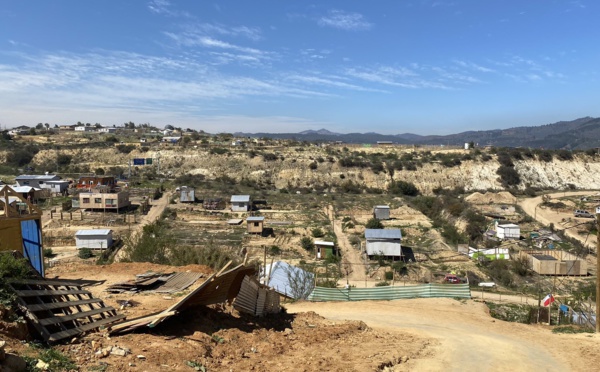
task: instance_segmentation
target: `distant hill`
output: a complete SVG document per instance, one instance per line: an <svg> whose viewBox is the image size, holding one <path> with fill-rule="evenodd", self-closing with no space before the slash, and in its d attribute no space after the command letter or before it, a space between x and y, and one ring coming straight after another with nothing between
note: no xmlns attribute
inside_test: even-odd
<svg viewBox="0 0 600 372"><path fill-rule="evenodd" d="M564 121L538 126L516 127L512 128L481 131L470 131L454 134L441 136L435 135L428 135L424 136L408 133L393 135L386 135L375 133L352 133L344 134L331 132L325 129L304 131L299 133L235 133L236 136L277 138L282 139L294 139L300 141L322 142L339 141L347 143L375 143L379 141L391 141L397 144L448 145L461 146L468 142L474 142L480 146L489 145L503 147L523 147L557 149L584 149L600 147L600 118L585 117L570 121Z"/></svg>

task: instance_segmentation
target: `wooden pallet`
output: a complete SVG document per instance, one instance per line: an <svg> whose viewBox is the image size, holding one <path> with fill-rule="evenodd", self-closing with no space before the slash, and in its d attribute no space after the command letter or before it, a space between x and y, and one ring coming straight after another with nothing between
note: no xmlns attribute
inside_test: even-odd
<svg viewBox="0 0 600 372"><path fill-rule="evenodd" d="M80 284L62 280L27 280L12 281L10 285L17 295L19 307L25 314L26 319L38 332L47 343L56 343L63 339L75 337L85 332L108 326L113 323L124 319L125 315L119 315L113 307L106 306L101 299L94 298L90 292L83 289Z"/></svg>

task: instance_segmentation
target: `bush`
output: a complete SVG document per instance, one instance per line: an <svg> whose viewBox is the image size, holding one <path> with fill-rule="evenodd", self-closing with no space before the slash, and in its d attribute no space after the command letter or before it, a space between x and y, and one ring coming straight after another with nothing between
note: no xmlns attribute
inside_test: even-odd
<svg viewBox="0 0 600 372"><path fill-rule="evenodd" d="M412 183L404 181L393 181L389 186L388 191L390 194L397 195L416 196L420 193L417 187Z"/></svg>
<svg viewBox="0 0 600 372"><path fill-rule="evenodd" d="M314 247L314 244L313 240L309 237L302 237L300 241L301 247L308 251L313 251Z"/></svg>
<svg viewBox="0 0 600 372"><path fill-rule="evenodd" d="M93 253L91 249L89 248L80 248L78 251L78 257L81 259L88 259L92 257L93 257Z"/></svg>
<svg viewBox="0 0 600 372"><path fill-rule="evenodd" d="M386 281L382 281L375 284L376 287L389 286L390 284L390 283Z"/></svg>
<svg viewBox="0 0 600 372"><path fill-rule="evenodd" d="M394 274L394 273L390 271L386 271L384 275L384 277L386 281L393 280Z"/></svg>
<svg viewBox="0 0 600 372"><path fill-rule="evenodd" d="M119 153L128 154L132 152L135 148L135 146L133 145L127 145L119 144L121 145L117 145L116 148Z"/></svg>
<svg viewBox="0 0 600 372"><path fill-rule="evenodd" d="M541 161L547 162L551 162L553 158L552 154L550 151L544 150L538 154L538 159Z"/></svg>
<svg viewBox="0 0 600 372"><path fill-rule="evenodd" d="M322 229L321 229L317 227L317 228L312 229L312 236L316 238L320 238L324 236L325 234Z"/></svg>
<svg viewBox="0 0 600 372"><path fill-rule="evenodd" d="M380 220L379 220L375 218L372 218L368 220L365 226L368 229L383 229L384 227Z"/></svg>
<svg viewBox="0 0 600 372"><path fill-rule="evenodd" d="M501 182L504 187L510 187L518 185L521 182L519 173L512 167L503 165L499 167L496 173L500 176Z"/></svg>
<svg viewBox="0 0 600 372"><path fill-rule="evenodd" d="M72 156L64 154L59 154L57 157L56 161L59 166L66 166L70 165L72 158Z"/></svg>

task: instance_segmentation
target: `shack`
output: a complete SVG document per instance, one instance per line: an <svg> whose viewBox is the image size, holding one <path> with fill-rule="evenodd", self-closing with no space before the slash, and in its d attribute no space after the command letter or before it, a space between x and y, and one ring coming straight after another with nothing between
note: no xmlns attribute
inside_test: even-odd
<svg viewBox="0 0 600 372"><path fill-rule="evenodd" d="M314 242L315 250L315 258L318 260L324 259L335 254L335 243L333 242L318 240Z"/></svg>
<svg viewBox="0 0 600 372"><path fill-rule="evenodd" d="M531 269L540 275L583 276L587 275L587 262L568 252L557 250L541 250L537 251L521 251L519 256L526 259Z"/></svg>
<svg viewBox="0 0 600 372"><path fill-rule="evenodd" d="M180 189L180 202L185 203L191 203L195 202L195 189L190 187L184 186L183 185Z"/></svg>
<svg viewBox="0 0 600 372"><path fill-rule="evenodd" d="M500 239L520 239L520 229L519 225L513 224L499 224L496 221L496 237Z"/></svg>
<svg viewBox="0 0 600 372"><path fill-rule="evenodd" d="M248 233L257 234L261 234L263 233L264 225L264 221L265 217L261 216L252 216L254 217L249 217L246 219L247 225L247 231Z"/></svg>
<svg viewBox="0 0 600 372"><path fill-rule="evenodd" d="M386 205L379 205L374 207L373 214L374 218L378 219L379 220L389 220L390 218L390 207Z"/></svg>
<svg viewBox="0 0 600 372"><path fill-rule="evenodd" d="M231 211L238 212L245 212L249 210L250 210L250 196L248 195L232 195L230 200L231 204Z"/></svg>
<svg viewBox="0 0 600 372"><path fill-rule="evenodd" d="M402 252L401 245L402 235L400 229L365 229L366 249L367 256L371 259L375 256L384 256L385 258L389 258L393 260L398 260L402 259Z"/></svg>
<svg viewBox="0 0 600 372"><path fill-rule="evenodd" d="M106 249L111 247L113 243L113 239L112 230L108 229L92 229L90 230L78 230L75 234L76 245L77 249L85 248L96 249Z"/></svg>

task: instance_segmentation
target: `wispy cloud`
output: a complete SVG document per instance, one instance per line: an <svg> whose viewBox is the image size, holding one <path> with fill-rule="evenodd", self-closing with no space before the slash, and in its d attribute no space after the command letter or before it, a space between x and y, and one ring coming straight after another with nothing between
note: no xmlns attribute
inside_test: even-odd
<svg viewBox="0 0 600 372"><path fill-rule="evenodd" d="M397 87L413 89L451 89L451 87L438 79L424 77L414 70L403 67L380 66L376 68L349 68L344 72L349 76L358 79L374 83Z"/></svg>
<svg viewBox="0 0 600 372"><path fill-rule="evenodd" d="M192 18L191 14L187 12L183 11L179 11L172 8L171 2L167 0L151 0L147 5L148 9L153 13L160 15L170 16L175 17L179 16L188 18Z"/></svg>
<svg viewBox="0 0 600 372"><path fill-rule="evenodd" d="M262 34L259 28L242 25L234 26L227 26L216 23L202 23L198 24L193 24L185 27L186 32L190 34L212 35L216 34L237 37L242 36L254 41L258 41L262 38Z"/></svg>
<svg viewBox="0 0 600 372"><path fill-rule="evenodd" d="M345 78L337 76L327 76L327 77L312 75L308 75L292 74L285 77L286 80L312 85L323 86L328 87L341 88L347 90L364 91L385 93L386 91L380 89L376 89L362 86L356 84L352 84L345 81L344 82Z"/></svg>
<svg viewBox="0 0 600 372"><path fill-rule="evenodd" d="M371 28L372 24L366 20L362 14L345 12L340 10L331 10L327 15L322 17L318 19L318 24L322 26L332 27L343 30L367 30Z"/></svg>
<svg viewBox="0 0 600 372"><path fill-rule="evenodd" d="M494 69L483 66L480 65L472 62L461 60L454 60L453 62L458 65L465 68L480 72L489 73L496 72Z"/></svg>

